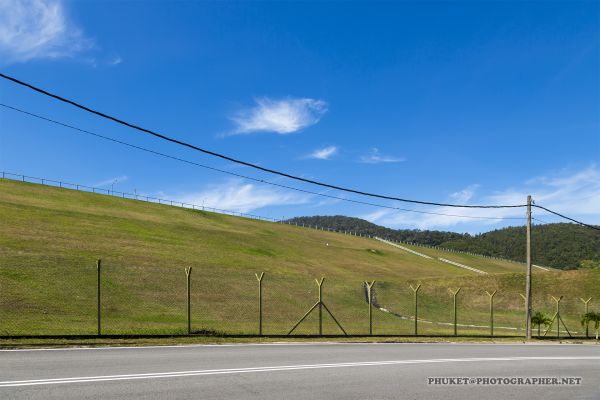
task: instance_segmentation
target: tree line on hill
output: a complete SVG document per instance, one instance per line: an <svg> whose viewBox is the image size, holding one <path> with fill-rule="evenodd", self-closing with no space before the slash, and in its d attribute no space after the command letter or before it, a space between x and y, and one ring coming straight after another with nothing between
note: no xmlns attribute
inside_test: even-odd
<svg viewBox="0 0 600 400"><path fill-rule="evenodd" d="M475 235L445 231L396 229L384 227L359 218L337 215L335 216L321 216L297 217L287 221L299 225L324 227L340 231L349 231L393 240L441 247L524 262L526 253L526 226L503 228ZM579 225L568 223L554 223L532 226L532 259L534 264L563 269L600 268L600 232Z"/></svg>

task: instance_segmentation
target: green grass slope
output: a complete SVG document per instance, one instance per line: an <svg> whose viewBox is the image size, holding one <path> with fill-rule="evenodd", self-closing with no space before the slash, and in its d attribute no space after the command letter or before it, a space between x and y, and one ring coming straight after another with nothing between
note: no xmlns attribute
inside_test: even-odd
<svg viewBox="0 0 600 400"><path fill-rule="evenodd" d="M479 299L484 286L475 282L492 282L516 294L522 265L470 256L465 259L451 252L438 255L496 274L483 277L454 266L414 255L375 240L236 217L7 180L0 181L0 334L92 334L96 328L96 258L102 258L102 321L104 333L184 333L186 324L184 267L192 267L192 310L193 330L233 333L255 333L257 329L257 283L254 273L264 271L264 333L285 334L316 300L317 292L314 278L325 276L324 301L349 333L365 333L367 307L361 281L375 279L379 301L403 316L409 316L411 299L407 283L423 281L424 317L448 321L447 286L464 284L473 286L473 294L467 290L463 302L472 309L465 321L487 322L485 304L470 300L468 296ZM410 333L411 322L390 314L376 311L376 333ZM519 298L507 302L506 324L520 325ZM314 333L316 321L313 314L298 328L297 333ZM447 326L432 325L423 328L432 332L450 332ZM555 282L558 273L537 273L549 282ZM338 332L329 318L325 323L326 333ZM589 273L592 281L591 288L598 288L598 274ZM416 248L424 253L432 250Z"/></svg>
<svg viewBox="0 0 600 400"><path fill-rule="evenodd" d="M330 228L334 230L349 231L386 238L397 241L427 245L524 262L526 254L525 244L526 232L525 226L507 227L475 235L442 231L395 229L380 226L358 218L335 215L325 216L295 217L289 221L293 223ZM535 264L566 270L589 267L600 263L600 233L587 227L572 223L553 223L538 225L534 223L532 230L532 256ZM541 214L543 220L544 212L539 209L533 209L534 219Z"/></svg>

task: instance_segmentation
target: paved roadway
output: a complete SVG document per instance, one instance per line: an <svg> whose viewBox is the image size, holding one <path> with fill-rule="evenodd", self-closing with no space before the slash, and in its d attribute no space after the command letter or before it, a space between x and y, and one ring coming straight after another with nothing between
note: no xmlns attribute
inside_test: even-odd
<svg viewBox="0 0 600 400"><path fill-rule="evenodd" d="M292 344L177 346L130 348L65 349L0 351L0 399L286 399L512 399L600 399L600 345L448 344L348 344L320 343L316 344ZM581 384L572 386L428 385L427 377L581 377Z"/></svg>

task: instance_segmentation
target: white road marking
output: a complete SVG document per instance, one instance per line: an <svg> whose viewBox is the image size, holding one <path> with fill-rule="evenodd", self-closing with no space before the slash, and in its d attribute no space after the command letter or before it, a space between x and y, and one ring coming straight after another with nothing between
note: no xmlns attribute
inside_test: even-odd
<svg viewBox="0 0 600 400"><path fill-rule="evenodd" d="M43 385L83 383L113 381L170 378L213 375L282 371L314 369L373 366L381 366L413 364L468 362L513 361L545 361L552 360L556 361L567 360L600 360L600 356L575 356L551 357L505 357L483 358L460 358L438 359L397 360L385 361L360 362L325 364L294 365L239 368L168 372L135 374L57 378L11 381L0 381L0 387L13 387Z"/></svg>

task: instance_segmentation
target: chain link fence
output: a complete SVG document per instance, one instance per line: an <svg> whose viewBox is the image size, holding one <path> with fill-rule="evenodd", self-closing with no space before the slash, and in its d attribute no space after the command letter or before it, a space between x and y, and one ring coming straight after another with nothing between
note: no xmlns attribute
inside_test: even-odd
<svg viewBox="0 0 600 400"><path fill-rule="evenodd" d="M413 335L503 336L524 336L525 308L517 285L512 292L494 287L492 277L487 288L471 286L460 287L432 282L418 287L416 282L398 282L381 279L369 282L351 281L342 276L313 279L301 274L295 276L265 272L260 282L255 275L243 269L224 275L218 267L193 268L189 276L189 297L185 268L147 265L124 268L120 263L105 260L97 265L86 259L76 266L73 261L63 263L58 259L45 259L43 263L12 268L0 264L0 336L73 335L181 335L189 334L218 335L350 335L354 336L373 335L409 336ZM539 332L547 337L581 336L586 333L580 322L586 306L580 298L560 298L559 314L563 323L557 331L558 317L551 326L542 325ZM537 293L534 297L534 311L542 311L550 317L556 314L560 293L552 294ZM594 309L593 299L588 308Z"/></svg>

